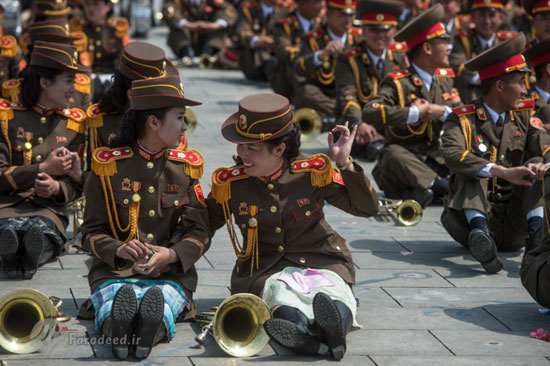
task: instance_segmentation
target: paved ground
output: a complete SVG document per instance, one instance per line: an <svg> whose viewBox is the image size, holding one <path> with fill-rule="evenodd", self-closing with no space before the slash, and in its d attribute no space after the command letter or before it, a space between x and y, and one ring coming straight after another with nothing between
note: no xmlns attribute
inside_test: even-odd
<svg viewBox="0 0 550 366"><path fill-rule="evenodd" d="M437 206L426 209L422 222L414 228L402 228L389 217L368 219L356 218L330 207L326 208L327 219L347 240L355 261L357 276L355 292L361 303L357 314L363 328L348 335L348 351L341 363L347 365L409 366L442 365L462 366L487 365L550 365L550 348L547 342L530 338L529 333L539 328L550 329L550 319L539 314L540 308L522 287L519 278L519 268L522 252L508 253L501 256L506 269L495 275L487 275L473 258L446 234L439 221L442 208ZM92 322L74 320L79 307L90 294L86 277L90 256L72 251L55 262L47 265L30 281L9 281L0 276L0 297L15 289L32 288L63 298L62 311L74 318L70 322L61 324L60 331L41 352L27 355L0 354L0 360L11 366L38 364L42 366L124 364L112 358L109 346L98 345ZM211 174L216 167L230 165L235 146L224 141L219 132L221 122L236 110L238 99L253 93L268 91L267 85L244 81L240 72L181 70L186 96L205 102L202 106L194 108L200 123L190 140L190 146L201 151L206 160L203 188L209 192ZM328 359L299 357L275 345L268 345L259 356L247 359L235 359L225 355L210 336L204 349L193 342L199 326L187 324L177 324L177 334L171 343L157 346L147 360L140 362L145 365L238 365L328 364L333 362ZM200 311L207 311L229 295L228 285L234 257L225 229L221 229L213 240L212 247L198 263L199 283L195 298ZM328 152L325 134L303 147L306 152ZM164 44L165 29L156 29L150 39L157 44ZM369 175L373 164L361 163Z"/></svg>

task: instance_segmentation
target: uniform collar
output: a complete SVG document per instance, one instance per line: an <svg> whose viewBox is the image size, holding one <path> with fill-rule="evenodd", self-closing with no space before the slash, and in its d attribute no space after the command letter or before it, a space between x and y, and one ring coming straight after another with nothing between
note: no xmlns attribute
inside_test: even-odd
<svg viewBox="0 0 550 366"><path fill-rule="evenodd" d="M502 117L502 121L505 122L506 112L499 114L487 105L488 104L483 103L483 104L485 108L489 113L492 119L495 124L497 123L499 117Z"/></svg>
<svg viewBox="0 0 550 366"><path fill-rule="evenodd" d="M332 32L328 26L327 27L327 32L331 40L335 40L340 41L340 42L342 45L346 45L347 43L348 32L345 33L340 37L336 35Z"/></svg>
<svg viewBox="0 0 550 366"><path fill-rule="evenodd" d="M275 6L269 6L265 5L262 1L259 1L260 5L264 19L269 17L274 11Z"/></svg>
<svg viewBox="0 0 550 366"><path fill-rule="evenodd" d="M426 87L428 91L430 91L434 77L434 75L432 75L425 71L419 67L414 63L412 63L412 65L414 69Z"/></svg>
<svg viewBox="0 0 550 366"><path fill-rule="evenodd" d="M33 105L33 110L42 116L47 116L52 115L55 111L55 109L47 109L44 107L38 104L37 103L34 107Z"/></svg>
<svg viewBox="0 0 550 366"><path fill-rule="evenodd" d="M304 33L308 33L315 22L315 18L309 20L305 18L300 14L298 10L296 10L296 17L298 20L301 26Z"/></svg>
<svg viewBox="0 0 550 366"><path fill-rule="evenodd" d="M145 160L150 161L156 160L164 155L164 149L160 149L159 151L155 152L151 152L149 151L144 147L140 144L139 139L137 142L139 155L145 159Z"/></svg>
<svg viewBox="0 0 550 366"><path fill-rule="evenodd" d="M493 34L489 40L486 40L481 37L477 34L476 35L477 39L481 46L483 50L488 49L486 48L491 48L495 43L496 34L494 32Z"/></svg>
<svg viewBox="0 0 550 366"><path fill-rule="evenodd" d="M543 90L536 86L535 85L536 90L539 94L542 99L547 103L549 102L550 97L550 93L547 92Z"/></svg>
<svg viewBox="0 0 550 366"><path fill-rule="evenodd" d="M275 181L282 176L284 163L283 164L277 171L276 171L272 174L268 176L258 177L261 181L265 183L269 183Z"/></svg>
<svg viewBox="0 0 550 366"><path fill-rule="evenodd" d="M387 49L384 49L382 54L381 56L377 56L372 53L369 49L367 45L366 47L365 47L368 54L371 59L373 65L377 66L379 58L383 60L384 63L386 57L387 51Z"/></svg>

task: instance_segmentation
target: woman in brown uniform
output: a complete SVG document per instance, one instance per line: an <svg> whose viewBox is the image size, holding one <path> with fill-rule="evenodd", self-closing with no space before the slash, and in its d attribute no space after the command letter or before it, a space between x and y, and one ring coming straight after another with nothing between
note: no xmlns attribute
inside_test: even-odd
<svg viewBox="0 0 550 366"><path fill-rule="evenodd" d="M122 131L112 143L112 148L101 147L95 150L92 157L92 174L87 178L84 191L87 201L82 229L84 247L94 255L88 279L92 294L90 299L94 309L96 329L112 339L113 354L120 359L128 358L129 342L134 344L136 358L146 358L154 344L164 338L171 339L174 333L176 319L188 319L193 317L196 311L191 297L197 286L197 275L194 264L209 247L208 213L199 181L203 163L202 156L195 150L176 150L186 129L184 118L185 106L201 104L185 98L179 76L133 81L130 96L131 109L126 112Z"/></svg>
<svg viewBox="0 0 550 366"><path fill-rule="evenodd" d="M15 278L19 268L26 279L32 278L39 265L60 254L68 243L65 229L68 223L66 204L75 199L81 190L82 175L79 156L84 150L85 113L78 109L66 109L74 93L74 80L76 71L86 71L77 64L75 47L58 43L36 42L29 66L25 70L22 81L22 103L15 103L0 99L0 258L4 270L9 278Z"/></svg>
<svg viewBox="0 0 550 366"><path fill-rule="evenodd" d="M323 154L307 156L300 152L300 134L298 126L293 123L293 114L285 97L275 94L260 94L247 97L240 101L238 112L230 116L222 126L222 135L229 141L237 144L238 165L230 168L218 168L213 175L211 196L208 201L212 232L226 223L238 258L232 274L231 293L248 292L261 296L272 310L274 318L266 322L264 326L270 337L282 345L300 353L313 354L325 354L329 351L337 361L345 354L345 336L355 322L356 302L350 286L356 281L351 255L343 239L326 223L322 207L326 202L354 215L366 217L376 214L378 207L378 198L370 182L359 165L355 164L349 155L356 131L350 131L347 126L338 126L332 131L341 134L337 142L329 133L330 152L339 171L334 170L329 157ZM241 247L232 223L231 214L246 241ZM308 325L314 325L320 331L314 336Z"/></svg>

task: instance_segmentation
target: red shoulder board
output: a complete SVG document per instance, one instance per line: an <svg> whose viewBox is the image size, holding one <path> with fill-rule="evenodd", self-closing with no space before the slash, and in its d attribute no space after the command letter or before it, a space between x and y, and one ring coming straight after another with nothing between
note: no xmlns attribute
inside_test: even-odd
<svg viewBox="0 0 550 366"><path fill-rule="evenodd" d="M518 32L510 31L500 31L496 33L496 37L500 39L508 39L516 35L517 33Z"/></svg>
<svg viewBox="0 0 550 366"><path fill-rule="evenodd" d="M344 185L345 185L343 180L341 174L335 170L334 169L333 176L333 181L339 184Z"/></svg>
<svg viewBox="0 0 550 366"><path fill-rule="evenodd" d="M359 47L355 47L345 52L346 56L351 58L361 54L361 48Z"/></svg>
<svg viewBox="0 0 550 366"><path fill-rule="evenodd" d="M389 76L394 79L397 79L402 78L406 76L408 76L411 74L407 71L403 70L400 70L395 72L389 73L388 72L388 76Z"/></svg>
<svg viewBox="0 0 550 366"><path fill-rule="evenodd" d="M458 15L456 16L457 20L460 24L468 22L471 22L471 15L469 14L464 14L462 15Z"/></svg>
<svg viewBox="0 0 550 366"><path fill-rule="evenodd" d="M291 16L292 17L285 18L281 20L280 21L281 24L284 25L292 23L295 21L295 18Z"/></svg>
<svg viewBox="0 0 550 366"><path fill-rule="evenodd" d="M257 6L257 3L252 1L244 1L240 3L240 6L246 8L250 7L254 7Z"/></svg>
<svg viewBox="0 0 550 366"><path fill-rule="evenodd" d="M326 155L322 154L317 154L305 160L296 160L291 164L291 168L293 172L302 172L310 170L321 170L319 171L325 170L327 166L331 164L330 159Z"/></svg>
<svg viewBox="0 0 550 366"><path fill-rule="evenodd" d="M231 168L218 168L214 173L213 178L214 182L218 184L223 184L235 180L243 179L249 177L245 172L244 166L238 166Z"/></svg>
<svg viewBox="0 0 550 366"><path fill-rule="evenodd" d="M5 35L7 36L3 36L0 40L0 46L3 48L9 48L13 47L17 45L16 39L13 36L9 35Z"/></svg>
<svg viewBox="0 0 550 366"><path fill-rule="evenodd" d="M473 36L473 31L471 30L463 30L461 31L460 31L456 34L460 37L464 37L469 38Z"/></svg>
<svg viewBox="0 0 550 366"><path fill-rule="evenodd" d="M76 73L75 78L75 82L79 84L85 85L89 85L91 82L91 80L89 76L81 73Z"/></svg>
<svg viewBox="0 0 550 366"><path fill-rule="evenodd" d="M100 111L99 106L99 104L93 104L89 106L87 110L87 116L90 117L94 117L102 115L104 115L104 113Z"/></svg>
<svg viewBox="0 0 550 366"><path fill-rule="evenodd" d="M460 106L460 107L453 108L453 112L458 116L461 116L475 113L475 107L473 104L469 104L469 105Z"/></svg>
<svg viewBox="0 0 550 366"><path fill-rule="evenodd" d="M199 165L203 164L203 158L201 154L197 151L192 149L185 150L183 151L175 149L170 149L166 151L166 158L173 161L178 161L188 163L192 165Z"/></svg>
<svg viewBox="0 0 550 366"><path fill-rule="evenodd" d="M57 113L72 119L76 121L77 122L83 122L86 118L86 113L80 109L78 108L69 108L71 109L67 109L57 110Z"/></svg>
<svg viewBox="0 0 550 366"><path fill-rule="evenodd" d="M281 1L277 3L277 7L282 8L293 8L294 5L293 2L289 1Z"/></svg>
<svg viewBox="0 0 550 366"><path fill-rule="evenodd" d="M313 39L321 37L323 34L323 30L319 29L318 30L307 32L308 38Z"/></svg>
<svg viewBox="0 0 550 366"><path fill-rule="evenodd" d="M439 77L455 77L455 75L453 69L449 68L438 68L440 69L436 69L436 71L435 75Z"/></svg>
<svg viewBox="0 0 550 366"><path fill-rule="evenodd" d="M204 194L202 188L200 184L196 184L193 188L194 188L195 194L197 199L202 205L206 207L207 205L204 198Z"/></svg>
<svg viewBox="0 0 550 366"><path fill-rule="evenodd" d="M513 111L519 111L530 110L535 108L535 103L534 99L523 99L518 102L516 107L518 107Z"/></svg>
<svg viewBox="0 0 550 366"><path fill-rule="evenodd" d="M132 150L128 147L124 147L112 149L104 147L96 148L93 153L94 159L101 163L107 163L113 160L117 160L131 157L133 154Z"/></svg>
<svg viewBox="0 0 550 366"><path fill-rule="evenodd" d="M388 49L392 51L408 51L408 47L406 43L404 42L393 42L389 44Z"/></svg>
<svg viewBox="0 0 550 366"><path fill-rule="evenodd" d="M362 28L360 28L352 27L349 31L351 35L362 35Z"/></svg>

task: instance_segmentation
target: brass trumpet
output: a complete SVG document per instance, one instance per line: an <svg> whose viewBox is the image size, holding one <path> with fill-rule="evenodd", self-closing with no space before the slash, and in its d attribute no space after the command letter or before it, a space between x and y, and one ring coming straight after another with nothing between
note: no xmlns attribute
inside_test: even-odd
<svg viewBox="0 0 550 366"><path fill-rule="evenodd" d="M216 342L224 352L236 357L247 357L252 356L258 353L269 343L269 338L262 326L271 316L270 310L263 300L252 294L244 293L240 293L231 296L226 299L216 308L214 312L200 313L196 316L196 321L203 326L202 331L195 339L199 344L204 345L207 335L211 332Z"/></svg>
<svg viewBox="0 0 550 366"><path fill-rule="evenodd" d="M336 124L334 119L334 122L330 122L330 118L321 118L317 111L311 108L300 108L295 112L294 121L300 125L301 135L301 142L307 142L315 140L321 133L329 131L334 128Z"/></svg>
<svg viewBox="0 0 550 366"><path fill-rule="evenodd" d="M197 119L196 115L192 109L188 106L186 106L186 112L185 110L184 120L187 126L187 136L193 134L197 124Z"/></svg>
<svg viewBox="0 0 550 366"><path fill-rule="evenodd" d="M398 200L381 197L383 198L379 198L379 209L377 215L387 215L393 213L395 214L399 223L404 226L413 226L418 224L422 219L422 206L415 200Z"/></svg>
<svg viewBox="0 0 550 366"><path fill-rule="evenodd" d="M12 291L0 299L0 346L7 351L20 354L36 352L45 346L54 333L57 322L62 322L67 321L71 318L64 314L59 310L63 300L56 297L47 297L39 291L31 289L21 289Z"/></svg>
<svg viewBox="0 0 550 366"><path fill-rule="evenodd" d="M202 54L199 59L199 68L204 69L208 69L213 68L214 65L217 61L217 57L206 53Z"/></svg>

